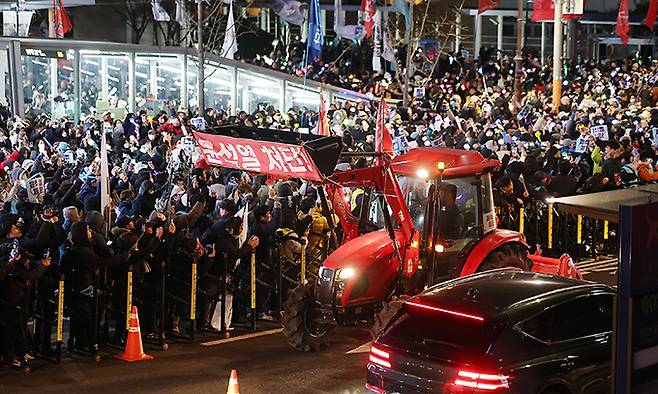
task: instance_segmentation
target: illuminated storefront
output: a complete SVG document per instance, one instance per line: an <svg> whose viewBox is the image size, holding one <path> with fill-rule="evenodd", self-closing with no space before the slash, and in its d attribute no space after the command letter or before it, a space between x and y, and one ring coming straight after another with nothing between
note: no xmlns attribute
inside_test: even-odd
<svg viewBox="0 0 658 394"><path fill-rule="evenodd" d="M120 119L127 113L142 110L175 112L182 108L198 109L198 62L193 49L173 47L147 47L127 44L64 40L0 38L0 101L20 115L45 113L56 118L66 117L75 120L109 111ZM308 81L282 73L207 54L208 60L204 63L205 84L204 95L206 106L235 113L242 111L250 112L270 106L286 111L292 107L318 109L321 89L326 100L366 100L365 96L351 91Z"/></svg>

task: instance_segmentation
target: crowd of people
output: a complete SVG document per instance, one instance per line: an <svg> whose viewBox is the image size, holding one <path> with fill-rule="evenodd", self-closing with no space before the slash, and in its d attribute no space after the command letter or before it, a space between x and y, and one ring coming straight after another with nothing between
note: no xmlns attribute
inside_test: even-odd
<svg viewBox="0 0 658 394"><path fill-rule="evenodd" d="M313 236L326 227L326 219L319 211L317 190L304 180L278 180L225 168L209 167L197 152L191 137L191 111L182 108L176 113L137 113L115 120L109 112L98 119L90 116L77 124L67 119L51 119L47 114L31 112L22 120L6 110L0 111L0 199L0 349L4 363L19 364L32 352L52 354L53 300L60 274L67 279L66 301L71 319L71 347L93 352L99 320L107 340L121 342L126 308L125 292L128 269L135 277L135 303L139 305L142 330L146 336L157 335L162 324L175 333L185 329L180 320L186 312L192 264L199 264L198 325L210 329L230 328L232 322L250 319L248 265L239 263L255 252L258 268L257 314L260 319L275 319L273 250L278 229L286 228L298 235ZM599 62L576 59L567 66L559 108L551 107L550 70L530 54L524 60L521 101L513 102L513 62L507 57L472 62L459 56L442 55L430 60L421 53L413 57L417 70L410 83L408 106L401 99L404 84L394 71L353 74L344 62L314 62L304 69L300 59L289 59L290 71L393 101L386 124L397 154L425 145L474 150L503 163L496 175L495 201L498 206L513 206L530 200L615 189L658 180L656 142L658 127L658 62L639 59ZM235 125L312 133L320 118L316 110L294 107L284 112L265 102L254 113L208 109L202 114L208 127ZM375 147L376 101L329 102L327 116L331 133L341 137L346 151L373 151ZM110 208L102 212L101 135L105 135L108 148ZM216 305L225 282L228 288L225 328L218 325ZM171 297L166 300L166 317L159 313L163 269ZM38 314L34 336L28 341L26 325L28 314ZM94 308L100 293L107 307L101 320ZM289 67L270 59L262 65L283 69ZM249 233L245 238L243 217L247 213Z"/></svg>

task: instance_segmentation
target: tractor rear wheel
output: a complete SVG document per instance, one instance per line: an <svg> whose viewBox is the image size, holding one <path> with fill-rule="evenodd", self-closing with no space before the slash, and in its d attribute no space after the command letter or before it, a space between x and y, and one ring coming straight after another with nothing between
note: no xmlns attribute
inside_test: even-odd
<svg viewBox="0 0 658 394"><path fill-rule="evenodd" d="M283 333L291 346L297 350L305 352L315 351L319 351L325 348L329 345L329 340L335 327L330 323L323 322L319 309L314 304L312 297L312 286L308 284L305 285L300 285L290 291L287 299L284 305L284 310L282 314Z"/></svg>
<svg viewBox="0 0 658 394"><path fill-rule="evenodd" d="M397 297L393 297L387 302L382 302L382 307L380 311L374 315L374 322L370 330L371 335L374 340L379 334L386 326L403 304L405 300L401 298Z"/></svg>
<svg viewBox="0 0 658 394"><path fill-rule="evenodd" d="M494 269L508 267L517 267L523 270L529 270L529 261L527 255L527 251L522 248L522 247L514 245L503 245L489 254L476 271L481 272Z"/></svg>

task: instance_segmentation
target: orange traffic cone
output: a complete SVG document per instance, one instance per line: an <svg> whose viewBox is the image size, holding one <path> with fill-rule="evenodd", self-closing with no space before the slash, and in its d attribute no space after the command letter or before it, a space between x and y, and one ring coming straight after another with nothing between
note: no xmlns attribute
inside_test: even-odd
<svg viewBox="0 0 658 394"><path fill-rule="evenodd" d="M237 372L234 368L231 372L227 390L227 394L239 394L239 386L238 381Z"/></svg>
<svg viewBox="0 0 658 394"><path fill-rule="evenodd" d="M138 317L137 307L132 305L130 324L124 353L117 358L130 362L153 359L153 357L144 353L143 349Z"/></svg>

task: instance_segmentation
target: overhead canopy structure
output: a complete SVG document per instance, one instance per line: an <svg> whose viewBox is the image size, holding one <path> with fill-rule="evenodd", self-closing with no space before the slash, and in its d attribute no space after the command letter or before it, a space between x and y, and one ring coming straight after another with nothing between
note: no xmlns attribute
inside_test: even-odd
<svg viewBox="0 0 658 394"><path fill-rule="evenodd" d="M53 4L52 0L22 0L19 2L20 10L25 11L45 9L52 8ZM65 0L63 4L66 8L70 7L88 6L97 4L95 0ZM0 0L0 11L5 10L16 10L17 1L5 0Z"/></svg>
<svg viewBox="0 0 658 394"><path fill-rule="evenodd" d="M302 178L315 181L321 181L332 174L336 166L342 150L342 140L338 137L325 137L309 134L302 134L276 130L230 126L212 129L201 132L195 132L194 136L202 151L205 159L208 164L273 176L281 178Z"/></svg>
<svg viewBox="0 0 658 394"><path fill-rule="evenodd" d="M630 189L625 189L558 198L552 201L560 211L575 215L581 215L599 220L606 220L612 223L618 223L620 206L624 205L629 206L645 204L649 202L658 201L658 184L652 184Z"/></svg>

